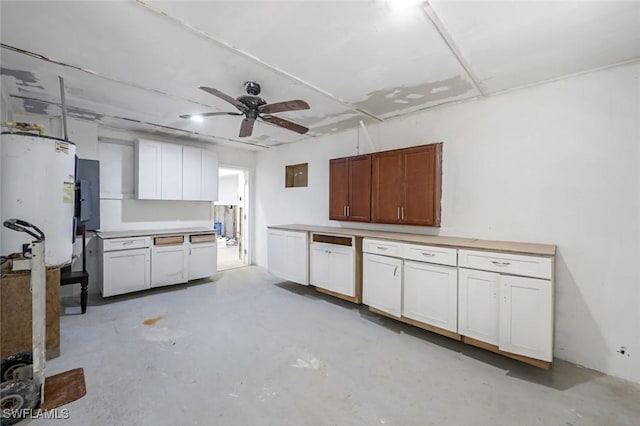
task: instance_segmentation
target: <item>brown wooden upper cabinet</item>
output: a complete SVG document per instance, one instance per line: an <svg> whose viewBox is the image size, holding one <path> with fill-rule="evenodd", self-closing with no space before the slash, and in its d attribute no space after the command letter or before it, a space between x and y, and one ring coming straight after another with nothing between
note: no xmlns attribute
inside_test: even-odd
<svg viewBox="0 0 640 426"><path fill-rule="evenodd" d="M334 220L371 222L371 155L361 155L352 157L334 159L330 161L330 200L329 219Z"/></svg>
<svg viewBox="0 0 640 426"><path fill-rule="evenodd" d="M371 222L415 225L440 226L441 172L442 143L414 147L371 154L372 160L372 197Z"/></svg>

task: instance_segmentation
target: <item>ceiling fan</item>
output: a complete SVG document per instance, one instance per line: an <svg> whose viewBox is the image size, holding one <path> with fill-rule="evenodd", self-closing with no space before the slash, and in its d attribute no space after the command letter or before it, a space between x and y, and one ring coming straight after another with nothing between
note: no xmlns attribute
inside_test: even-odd
<svg viewBox="0 0 640 426"><path fill-rule="evenodd" d="M291 100L268 104L264 99L258 96L261 90L260 86L257 82L249 81L244 84L247 94L234 98L214 88L200 86L200 89L220 98L234 105L241 112L211 112L199 114L188 114L178 116L181 118L188 119L196 117L205 117L227 115L245 116L240 127L239 137L249 137L252 133L255 121L257 118L272 124L300 134L305 134L309 129L305 127L271 114L280 112L300 110L305 110L310 108L307 102L300 100Z"/></svg>

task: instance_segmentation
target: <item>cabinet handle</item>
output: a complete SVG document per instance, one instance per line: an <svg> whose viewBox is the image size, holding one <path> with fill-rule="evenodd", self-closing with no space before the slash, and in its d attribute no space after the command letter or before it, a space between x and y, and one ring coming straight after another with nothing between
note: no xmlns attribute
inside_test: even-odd
<svg viewBox="0 0 640 426"><path fill-rule="evenodd" d="M398 221L400 218L400 207L398 207L397 214Z"/></svg>
<svg viewBox="0 0 640 426"><path fill-rule="evenodd" d="M347 215L346 210L346 206L343 206L343 216L346 217Z"/></svg>
<svg viewBox="0 0 640 426"><path fill-rule="evenodd" d="M502 267L507 266L511 264L510 262L505 262L491 261L494 265Z"/></svg>
<svg viewBox="0 0 640 426"><path fill-rule="evenodd" d="M350 215L350 206L347 206L347 217L351 216Z"/></svg>
<svg viewBox="0 0 640 426"><path fill-rule="evenodd" d="M380 250L384 250L382 251L387 250L388 250L388 247L378 246L376 247Z"/></svg>
<svg viewBox="0 0 640 426"><path fill-rule="evenodd" d="M397 272L398 266L396 265L394 269L394 271L393 276L395 277Z"/></svg>
<svg viewBox="0 0 640 426"><path fill-rule="evenodd" d="M404 207L401 207L401 219L404 220L404 215L405 217L404 212Z"/></svg>
<svg viewBox="0 0 640 426"><path fill-rule="evenodd" d="M433 253L429 253L423 252L421 254L424 256L429 257L433 257L436 255Z"/></svg>
<svg viewBox="0 0 640 426"><path fill-rule="evenodd" d="M134 243L132 242L134 241L126 241L128 242L123 242L122 245L124 246L128 246Z"/></svg>

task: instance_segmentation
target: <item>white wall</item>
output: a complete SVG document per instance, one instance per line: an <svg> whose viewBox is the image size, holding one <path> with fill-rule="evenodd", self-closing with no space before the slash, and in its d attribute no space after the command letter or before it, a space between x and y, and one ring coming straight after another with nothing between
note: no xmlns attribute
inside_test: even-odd
<svg viewBox="0 0 640 426"><path fill-rule="evenodd" d="M213 204L218 205L238 205L239 201L240 193L239 178L239 174L230 174L232 175L219 176L219 189L218 200Z"/></svg>
<svg viewBox="0 0 640 426"><path fill-rule="evenodd" d="M640 84L640 62L470 102L453 105L393 120L368 129L379 150L443 141L443 174L442 225L441 229L405 226L340 223L328 220L328 159L354 154L359 135L361 148L366 146L363 132L353 131L260 152L256 163L256 252L258 265L266 265L266 225L292 223L359 227L504 240L557 244L555 356L617 376L640 382L640 273L637 265L640 258ZM309 161L309 187L284 189L284 166ZM616 352L621 346L628 348L625 356Z"/></svg>

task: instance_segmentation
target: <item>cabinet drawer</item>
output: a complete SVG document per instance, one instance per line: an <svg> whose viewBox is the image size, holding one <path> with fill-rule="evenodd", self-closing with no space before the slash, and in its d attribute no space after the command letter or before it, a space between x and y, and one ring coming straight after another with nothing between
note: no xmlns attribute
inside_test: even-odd
<svg viewBox="0 0 640 426"><path fill-rule="evenodd" d="M183 234L178 236L171 236L155 237L154 240L154 245L156 246L175 245L180 245L184 243L184 238Z"/></svg>
<svg viewBox="0 0 640 426"><path fill-rule="evenodd" d="M148 237L132 237L130 238L110 239L104 240L103 245L103 249L105 252L117 250L122 250L142 248L148 247L150 245L150 241Z"/></svg>
<svg viewBox="0 0 640 426"><path fill-rule="evenodd" d="M375 254L397 257L402 257L402 243L379 240L368 239L366 237L363 241L363 252Z"/></svg>
<svg viewBox="0 0 640 426"><path fill-rule="evenodd" d="M552 279L553 270L552 267L552 259L547 257L542 257L477 251L459 250L459 266L469 268L496 272L508 274L533 277L547 279Z"/></svg>
<svg viewBox="0 0 640 426"><path fill-rule="evenodd" d="M403 257L406 259L451 266L457 266L457 249L439 247L409 244L403 244Z"/></svg>
<svg viewBox="0 0 640 426"><path fill-rule="evenodd" d="M215 241L215 234L195 234L189 236L189 241L192 243L198 243L211 242Z"/></svg>

